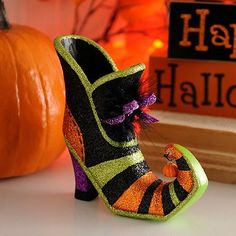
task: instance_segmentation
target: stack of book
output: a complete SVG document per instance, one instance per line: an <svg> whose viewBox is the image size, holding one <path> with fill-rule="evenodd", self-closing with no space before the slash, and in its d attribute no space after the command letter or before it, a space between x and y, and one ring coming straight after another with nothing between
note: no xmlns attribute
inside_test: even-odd
<svg viewBox="0 0 236 236"><path fill-rule="evenodd" d="M169 42L168 57L160 57L156 51L150 58L149 73L151 89L156 91L158 99L153 108L154 116L158 117L160 122L149 129L145 129L141 135L141 147L150 164L154 169L159 170L163 165L165 160L162 158L162 150L167 143L179 143L189 148L196 156L202 164L208 175L209 179L222 182L232 183L236 183L236 71L236 22L235 17L236 5L209 3L186 3L174 2L170 4L170 19Z"/></svg>

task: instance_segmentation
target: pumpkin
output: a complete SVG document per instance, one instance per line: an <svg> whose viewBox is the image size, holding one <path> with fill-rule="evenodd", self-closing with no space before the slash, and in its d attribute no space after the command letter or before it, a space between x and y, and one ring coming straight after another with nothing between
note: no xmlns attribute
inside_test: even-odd
<svg viewBox="0 0 236 236"><path fill-rule="evenodd" d="M25 26L15 25L10 25L7 20L5 13L4 4L0 0L0 105L0 178L20 176L35 172L49 165L52 161L56 159L65 148L62 133L62 126L65 103L65 93L63 75L59 60L53 46L53 44L48 37L34 29Z"/></svg>
<svg viewBox="0 0 236 236"><path fill-rule="evenodd" d="M164 176L171 178L172 177L176 177L178 173L178 169L176 164L172 163L168 163L163 167L162 171Z"/></svg>

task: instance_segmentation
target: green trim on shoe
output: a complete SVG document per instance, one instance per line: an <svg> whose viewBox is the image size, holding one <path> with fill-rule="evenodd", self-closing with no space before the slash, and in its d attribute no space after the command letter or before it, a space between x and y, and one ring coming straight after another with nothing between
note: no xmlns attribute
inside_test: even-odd
<svg viewBox="0 0 236 236"><path fill-rule="evenodd" d="M88 170L93 174L91 175L96 176L96 180L99 185L101 188L110 180L118 174L125 170L126 169L130 166L140 162L144 161L144 158L140 150L138 152L131 154L133 155L126 156L116 159L103 162L94 166L88 168Z"/></svg>
<svg viewBox="0 0 236 236"><path fill-rule="evenodd" d="M145 65L143 64L139 64L132 66L121 71L113 72L104 76L103 76L94 82L92 85L90 92L93 93L95 89L96 89L102 85L108 82L120 78L118 79L122 78L125 79L125 77L131 74L135 74L136 73L144 70L145 69Z"/></svg>
<svg viewBox="0 0 236 236"><path fill-rule="evenodd" d="M176 207L180 202L174 190L174 186L173 182L171 183L170 183L168 187L169 187L170 194L171 198L172 201L175 206Z"/></svg>
<svg viewBox="0 0 236 236"><path fill-rule="evenodd" d="M192 204L198 200L203 194L206 190L208 186L208 180L204 170L196 158L189 150L182 146L178 144L173 145L182 153L184 157L188 157L186 160L189 166L193 168L194 170L193 174L194 176L194 180L195 180L198 187L197 187L195 191L196 193L194 197L192 198L191 203Z"/></svg>

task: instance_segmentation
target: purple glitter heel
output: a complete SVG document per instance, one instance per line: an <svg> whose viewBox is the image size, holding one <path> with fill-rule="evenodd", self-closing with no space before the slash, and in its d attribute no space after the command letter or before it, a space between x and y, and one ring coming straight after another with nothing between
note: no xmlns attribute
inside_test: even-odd
<svg viewBox="0 0 236 236"><path fill-rule="evenodd" d="M87 178L86 174L80 166L78 162L72 153L70 151L70 155L71 157L74 170L75 178L75 192L74 197L77 199L86 201L90 201L94 199L99 195L89 179Z"/></svg>

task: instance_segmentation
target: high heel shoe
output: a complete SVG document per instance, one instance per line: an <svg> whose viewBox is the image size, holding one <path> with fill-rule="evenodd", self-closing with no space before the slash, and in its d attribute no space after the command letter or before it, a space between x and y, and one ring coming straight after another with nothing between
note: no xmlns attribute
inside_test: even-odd
<svg viewBox="0 0 236 236"><path fill-rule="evenodd" d="M75 198L88 201L96 198L98 194L113 213L124 216L162 221L169 219L201 197L207 187L208 180L201 166L193 155L185 148L176 144L167 146L164 156L169 160L176 162L178 169L177 178L169 183L157 178L146 163L138 145L133 125L139 118L149 124L156 120L145 113L145 108L156 100L153 94L140 94L139 90L141 75L145 67L141 64L119 71L110 56L96 43L86 38L79 36L69 35L58 37L54 42L63 68L66 88L66 99L67 105L63 129L66 143L70 152L75 172L76 187L75 192Z"/></svg>

